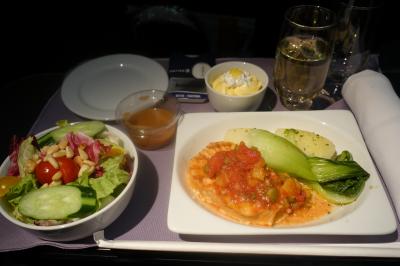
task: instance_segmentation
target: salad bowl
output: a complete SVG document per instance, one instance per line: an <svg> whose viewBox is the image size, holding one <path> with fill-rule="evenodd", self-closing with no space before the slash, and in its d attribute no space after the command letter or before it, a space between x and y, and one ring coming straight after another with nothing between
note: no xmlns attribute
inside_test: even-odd
<svg viewBox="0 0 400 266"><path fill-rule="evenodd" d="M3 197L0 198L0 211L1 215L14 225L30 232L36 235L40 238L53 241L71 241L84 238L89 236L96 232L105 228L118 218L125 209L130 201L132 196L135 184L138 166L138 156L136 148L129 138L123 132L116 128L105 124L105 130L118 139L127 154L131 159L128 164L129 172L129 178L122 191L114 197L110 203L103 205L105 206L91 214L78 219L74 219L67 223L51 225L38 225L34 223L27 223L15 218L13 214L13 209L9 202ZM0 176L6 176L11 163L10 158L8 156L0 166ZM54 127L34 135L38 138L58 128Z"/></svg>

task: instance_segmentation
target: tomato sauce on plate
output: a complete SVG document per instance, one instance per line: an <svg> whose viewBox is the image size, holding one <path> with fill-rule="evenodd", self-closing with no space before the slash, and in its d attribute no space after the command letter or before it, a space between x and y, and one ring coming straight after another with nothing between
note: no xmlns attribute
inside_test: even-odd
<svg viewBox="0 0 400 266"><path fill-rule="evenodd" d="M243 142L238 145L227 142L217 142L210 144L189 162L187 181L188 186L197 200L212 211L226 218L241 223L260 226L291 225L301 224L315 220L329 213L332 206L325 200L320 197L309 188L290 175L276 172L267 166L259 151L254 148L249 148Z"/></svg>

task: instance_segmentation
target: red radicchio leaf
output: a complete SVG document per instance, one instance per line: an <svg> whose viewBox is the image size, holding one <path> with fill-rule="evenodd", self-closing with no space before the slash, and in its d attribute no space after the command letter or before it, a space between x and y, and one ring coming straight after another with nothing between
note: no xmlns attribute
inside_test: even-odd
<svg viewBox="0 0 400 266"><path fill-rule="evenodd" d="M99 160L101 150L101 146L99 142L97 141L95 141L88 146L87 146L85 151L86 151L91 161L95 162L97 164Z"/></svg>
<svg viewBox="0 0 400 266"><path fill-rule="evenodd" d="M18 161L17 163L19 147L22 140L23 139L19 138L15 135L14 135L11 140L10 149L9 153L10 165L7 172L7 175L12 176L18 176L19 174Z"/></svg>
<svg viewBox="0 0 400 266"><path fill-rule="evenodd" d="M78 152L78 148L80 145L89 146L94 140L90 137L84 134L85 133L76 132L78 133L69 132L66 136L67 139L70 147L76 153Z"/></svg>
<svg viewBox="0 0 400 266"><path fill-rule="evenodd" d="M69 145L74 152L74 153L78 153L78 147L81 145L86 146L85 151L88 155L89 159L97 164L99 161L100 153L102 150L101 145L99 141L95 140L88 136L83 133L78 132L74 133L71 132L66 135Z"/></svg>
<svg viewBox="0 0 400 266"><path fill-rule="evenodd" d="M100 177L103 176L104 172L103 166L102 168L100 165L97 165L95 168L95 175L96 177Z"/></svg>

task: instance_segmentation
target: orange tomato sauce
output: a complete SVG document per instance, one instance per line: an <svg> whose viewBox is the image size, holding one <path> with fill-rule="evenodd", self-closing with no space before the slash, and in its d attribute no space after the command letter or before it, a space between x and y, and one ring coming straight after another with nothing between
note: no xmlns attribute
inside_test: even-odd
<svg viewBox="0 0 400 266"><path fill-rule="evenodd" d="M227 149L223 142L211 144L189 162L189 168L188 183L194 194L203 204L214 212L224 217L241 223L260 226L291 225L303 224L317 219L329 213L332 207L327 201L321 198L309 188L294 178L284 173L278 173L267 166L259 151L248 147L243 142L231 149Z"/></svg>
<svg viewBox="0 0 400 266"><path fill-rule="evenodd" d="M267 169L265 163L260 154L257 150L250 149L241 143L236 150L218 152L209 159L209 177L218 179L216 182L217 193L227 198L231 204L239 204L247 202L256 207L250 212L256 214L266 208L276 208L276 205L284 206L286 212L293 212L293 210L301 208L305 203L307 195L305 190L292 178L288 176L279 175L270 169Z"/></svg>

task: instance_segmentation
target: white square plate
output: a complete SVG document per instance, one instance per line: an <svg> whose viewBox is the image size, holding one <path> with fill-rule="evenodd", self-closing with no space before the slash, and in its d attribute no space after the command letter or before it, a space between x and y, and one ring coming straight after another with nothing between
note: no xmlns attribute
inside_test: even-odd
<svg viewBox="0 0 400 266"><path fill-rule="evenodd" d="M323 110L323 111L269 112L223 113L199 113L185 114L178 128L176 142L168 216L168 226L171 231L182 234L207 235L260 235L293 234L334 235L382 235L394 232L397 227L396 219L379 176L364 142L356 121L351 112L344 110ZM266 129L273 132L278 128L296 128L316 132L326 137L335 143L337 151L349 150L355 159L370 175L363 192L354 203L336 208L331 214L311 224L286 228L261 228L234 223L215 215L204 208L191 197L186 189L184 181L186 168L189 160L210 142L223 140L223 136L228 129L241 127Z"/></svg>

